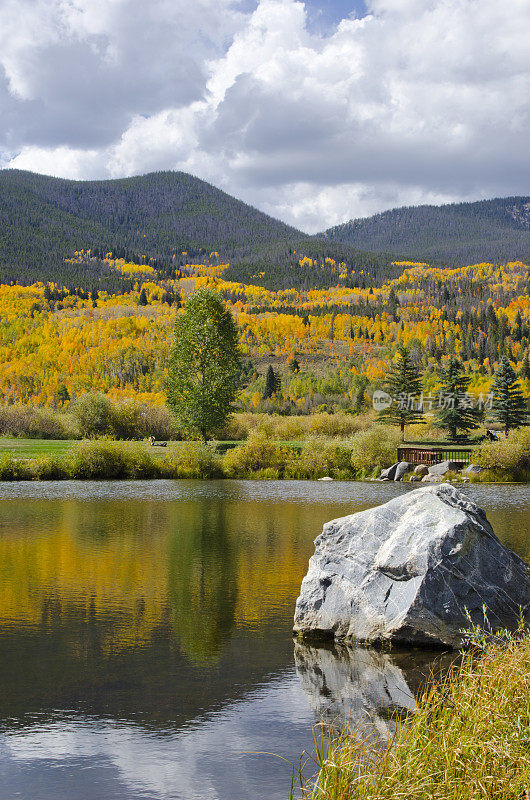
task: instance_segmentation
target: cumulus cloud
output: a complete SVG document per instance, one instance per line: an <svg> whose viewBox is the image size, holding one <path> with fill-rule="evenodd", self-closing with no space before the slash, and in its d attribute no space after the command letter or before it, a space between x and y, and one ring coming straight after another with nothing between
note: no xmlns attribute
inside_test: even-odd
<svg viewBox="0 0 530 800"><path fill-rule="evenodd" d="M22 24L6 35L1 16L13 14L12 0L0 0L0 60L6 76L0 99L8 130L3 130L0 149L15 154L10 164L74 177L115 176L168 168L185 169L306 230L317 230L346 219L406 203L437 202L528 192L527 133L530 121L530 52L527 45L530 11L528 0L512 0L509 9L495 0L370 0L365 17L349 16L324 32L310 23L316 5L292 0L264 0L245 6L228 1L208 0L182 7L183 25L174 10L182 3L154 0L146 6L134 0L23 1Z"/></svg>

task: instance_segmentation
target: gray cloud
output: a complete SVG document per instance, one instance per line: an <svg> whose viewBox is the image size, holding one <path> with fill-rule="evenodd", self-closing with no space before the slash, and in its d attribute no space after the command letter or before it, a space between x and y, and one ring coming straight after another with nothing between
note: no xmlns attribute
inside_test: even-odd
<svg viewBox="0 0 530 800"><path fill-rule="evenodd" d="M527 46L530 12L527 0L512 0L509 13L493 0L372 0L364 19L347 19L323 32L308 22L316 7L291 0L262 0L245 6L204 0L190 8L163 0L153 0L147 7L134 0L82 0L83 13L74 17L67 2L26 2L43 24L38 36L31 27L0 51L6 82L0 92L3 126L0 149L18 153L12 165L78 177L131 174L164 167L188 170L296 225L315 230L345 219L403 203L435 202L528 192L530 169L526 153L530 116L530 53ZM115 10L102 20L96 14L97 5ZM12 3L0 0L0 19Z"/></svg>

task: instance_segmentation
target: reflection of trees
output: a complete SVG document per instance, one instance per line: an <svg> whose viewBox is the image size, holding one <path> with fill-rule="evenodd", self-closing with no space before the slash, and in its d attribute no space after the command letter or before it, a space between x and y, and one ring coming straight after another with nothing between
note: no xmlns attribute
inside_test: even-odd
<svg viewBox="0 0 530 800"><path fill-rule="evenodd" d="M184 652L194 660L207 662L215 659L234 625L237 594L236 560L226 523L224 506L222 502L213 499L188 506L170 540L168 591L174 629L180 639Z"/></svg>

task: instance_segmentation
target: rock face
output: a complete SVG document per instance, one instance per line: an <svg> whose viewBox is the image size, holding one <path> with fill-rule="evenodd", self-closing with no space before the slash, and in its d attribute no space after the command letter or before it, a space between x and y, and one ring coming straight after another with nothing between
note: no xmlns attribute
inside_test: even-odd
<svg viewBox="0 0 530 800"><path fill-rule="evenodd" d="M429 474L437 476L441 476L445 475L449 471L459 471L462 462L460 462L446 460L428 467Z"/></svg>
<svg viewBox="0 0 530 800"><path fill-rule="evenodd" d="M402 481L404 477L408 473L413 470L413 465L408 462L398 462L394 475L394 481Z"/></svg>
<svg viewBox="0 0 530 800"><path fill-rule="evenodd" d="M483 605L487 608L488 619L493 628L516 628L521 607L526 620L530 620L530 567L515 554L503 546L495 535L483 511L451 485L443 484L413 490L381 506L329 522L315 542L316 548L296 604L294 632L310 638L330 637L368 642L387 641L428 645L458 646L461 641L460 629L468 626L466 608L475 623L484 624Z"/></svg>
<svg viewBox="0 0 530 800"><path fill-rule="evenodd" d="M423 477L424 476L428 474L429 470L428 471L428 466L424 464L420 464L415 467L414 472L418 475Z"/></svg>

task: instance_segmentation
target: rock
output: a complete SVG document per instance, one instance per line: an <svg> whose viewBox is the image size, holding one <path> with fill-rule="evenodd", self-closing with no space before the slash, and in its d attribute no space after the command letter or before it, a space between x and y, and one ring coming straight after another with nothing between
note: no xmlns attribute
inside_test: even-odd
<svg viewBox="0 0 530 800"><path fill-rule="evenodd" d="M328 481L332 481L333 479L333 478L329 476L325 476L318 479L319 481L323 481L327 482Z"/></svg>
<svg viewBox="0 0 530 800"><path fill-rule="evenodd" d="M466 474L476 474L481 472L483 468L479 465L471 463L462 471Z"/></svg>
<svg viewBox="0 0 530 800"><path fill-rule="evenodd" d="M449 471L458 471L460 467L461 462L460 462L446 460L428 467L428 472L433 475L442 476Z"/></svg>
<svg viewBox="0 0 530 800"><path fill-rule="evenodd" d="M405 475L409 472L413 470L413 465L408 462L399 462L396 469L394 476L394 481L402 481Z"/></svg>
<svg viewBox="0 0 530 800"><path fill-rule="evenodd" d="M416 475L423 476L428 474L429 470L427 465L423 464L419 464L415 467L414 471Z"/></svg>
<svg viewBox="0 0 530 800"><path fill-rule="evenodd" d="M409 481L410 482L421 482L422 479L420 475L419 475L414 474L410 476Z"/></svg>
<svg viewBox="0 0 530 800"><path fill-rule="evenodd" d="M365 642L393 641L410 644L459 646L462 639L460 629L469 627L466 608L475 624L484 624L483 603L492 628L517 628L521 608L526 619L530 620L530 567L515 554L503 546L495 535L483 511L450 484L420 488L393 499L384 505L329 522L315 542L316 546L296 604L294 632L303 636L358 640Z"/></svg>
<svg viewBox="0 0 530 800"><path fill-rule="evenodd" d="M442 482L443 478L443 476L427 474L428 475L424 475L421 479L422 482L431 483L438 483Z"/></svg>
<svg viewBox="0 0 530 800"><path fill-rule="evenodd" d="M390 467L381 471L381 473L380 477L382 478L386 478L390 480L394 480L395 475L397 467L398 467L400 462L397 462Z"/></svg>

